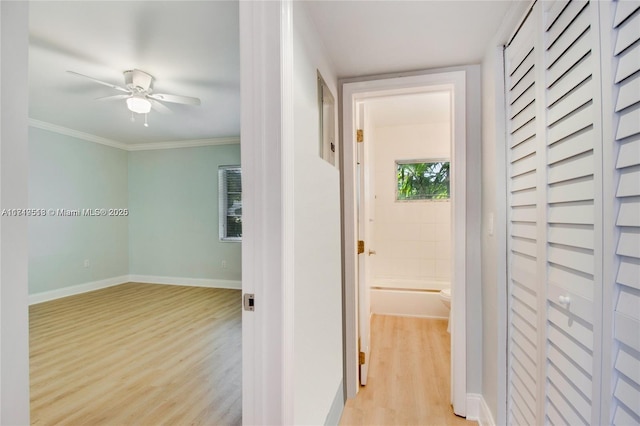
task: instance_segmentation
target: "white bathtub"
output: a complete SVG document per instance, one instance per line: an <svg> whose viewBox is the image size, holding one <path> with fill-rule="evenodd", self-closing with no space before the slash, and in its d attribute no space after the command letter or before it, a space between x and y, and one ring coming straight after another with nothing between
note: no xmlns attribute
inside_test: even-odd
<svg viewBox="0 0 640 426"><path fill-rule="evenodd" d="M371 288L371 312L377 314L448 319L449 312L440 299L439 293L442 289L450 287L450 283L445 281L394 279L375 279Z"/></svg>

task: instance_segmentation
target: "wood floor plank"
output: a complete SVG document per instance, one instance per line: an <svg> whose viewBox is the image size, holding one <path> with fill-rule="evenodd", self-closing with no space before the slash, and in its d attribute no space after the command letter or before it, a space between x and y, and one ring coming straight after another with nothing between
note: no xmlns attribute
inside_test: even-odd
<svg viewBox="0 0 640 426"><path fill-rule="evenodd" d="M478 424L455 415L450 404L450 336L447 332L447 320L377 315L373 315L371 325L371 354L367 385L361 388L356 397L347 401L340 424L357 426L362 425L469 425Z"/></svg>
<svg viewBox="0 0 640 426"><path fill-rule="evenodd" d="M241 423L241 291L233 290L130 283L30 306L30 354L31 420L34 425L151 425L213 424L236 425Z"/></svg>

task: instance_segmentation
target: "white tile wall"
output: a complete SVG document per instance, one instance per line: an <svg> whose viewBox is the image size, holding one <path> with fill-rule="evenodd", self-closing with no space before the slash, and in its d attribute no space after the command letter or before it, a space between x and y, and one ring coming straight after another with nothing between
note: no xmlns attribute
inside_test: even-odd
<svg viewBox="0 0 640 426"><path fill-rule="evenodd" d="M450 135L448 123L437 124L375 128L372 137L375 153L374 173L373 180L375 197L374 208L373 247L378 255L372 258L374 279L379 278L393 278L442 281L450 279L451 257L451 203L446 201L395 202L395 164L396 160L443 158L449 158Z"/></svg>

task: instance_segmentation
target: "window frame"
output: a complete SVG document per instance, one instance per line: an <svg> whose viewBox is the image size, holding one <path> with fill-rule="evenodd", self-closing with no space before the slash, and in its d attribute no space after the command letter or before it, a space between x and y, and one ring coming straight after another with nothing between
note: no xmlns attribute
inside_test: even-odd
<svg viewBox="0 0 640 426"><path fill-rule="evenodd" d="M224 165L218 167L218 197L219 215L218 219L219 225L219 241L224 242L242 242L242 230L240 236L227 236L228 231L227 222L228 217L232 216L241 218L241 225L242 223L242 213L239 215L228 215L228 197L229 193L227 181L228 183L227 175L229 171L239 171L241 177L242 175L241 165ZM240 205L240 209L242 209L242 186L239 193L241 197ZM236 194L238 192L231 192L232 194Z"/></svg>

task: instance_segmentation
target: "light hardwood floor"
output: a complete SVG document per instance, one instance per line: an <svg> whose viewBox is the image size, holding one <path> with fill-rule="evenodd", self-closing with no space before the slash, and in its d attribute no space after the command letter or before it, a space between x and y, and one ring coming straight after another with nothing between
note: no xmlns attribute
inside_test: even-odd
<svg viewBox="0 0 640 426"><path fill-rule="evenodd" d="M30 306L31 422L36 425L126 425L241 424L241 291L231 290L128 283L106 289Z"/></svg>
<svg viewBox="0 0 640 426"><path fill-rule="evenodd" d="M450 337L446 330L447 320L374 315L372 319L371 334L372 340L369 372L367 385L361 388L356 398L347 401L340 425L473 425L477 423L455 416L450 405Z"/></svg>

